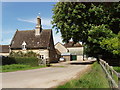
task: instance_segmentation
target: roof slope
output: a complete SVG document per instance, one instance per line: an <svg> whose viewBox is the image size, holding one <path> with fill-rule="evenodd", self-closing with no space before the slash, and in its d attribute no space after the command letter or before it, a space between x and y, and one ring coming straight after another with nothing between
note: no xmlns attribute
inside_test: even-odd
<svg viewBox="0 0 120 90"><path fill-rule="evenodd" d="M26 48L36 48L49 47L50 39L52 31L51 29L46 29L48 30L42 30L40 34L40 35L35 36L35 30L17 31L19 30L17 30L14 36L12 41L11 42L11 48L14 48L12 49L17 48L22 48L22 44L24 40L27 45L26 44Z"/></svg>
<svg viewBox="0 0 120 90"><path fill-rule="evenodd" d="M78 42L79 43L75 43L72 41L63 45L67 48L70 47L82 47L82 45Z"/></svg>
<svg viewBox="0 0 120 90"><path fill-rule="evenodd" d="M9 53L9 45L0 45L0 53Z"/></svg>

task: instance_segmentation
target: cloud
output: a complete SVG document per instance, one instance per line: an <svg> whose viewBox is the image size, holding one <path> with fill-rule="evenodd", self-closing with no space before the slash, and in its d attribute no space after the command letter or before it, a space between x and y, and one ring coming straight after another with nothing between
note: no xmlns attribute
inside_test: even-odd
<svg viewBox="0 0 120 90"><path fill-rule="evenodd" d="M51 28L52 27L51 20L53 19L49 18L41 18L41 23L43 27L47 27ZM17 18L18 22L19 21L25 22L32 23L36 24L36 18L28 19Z"/></svg>
<svg viewBox="0 0 120 90"><path fill-rule="evenodd" d="M37 22L33 19L27 19L29 20L25 19L18 18L17 20L19 21L32 23L36 23Z"/></svg>

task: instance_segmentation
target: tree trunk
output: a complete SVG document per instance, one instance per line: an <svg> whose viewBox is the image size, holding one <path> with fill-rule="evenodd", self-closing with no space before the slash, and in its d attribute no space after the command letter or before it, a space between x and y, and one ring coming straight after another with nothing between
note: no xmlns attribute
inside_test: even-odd
<svg viewBox="0 0 120 90"><path fill-rule="evenodd" d="M82 41L83 49L83 61L85 61L84 56L84 45Z"/></svg>

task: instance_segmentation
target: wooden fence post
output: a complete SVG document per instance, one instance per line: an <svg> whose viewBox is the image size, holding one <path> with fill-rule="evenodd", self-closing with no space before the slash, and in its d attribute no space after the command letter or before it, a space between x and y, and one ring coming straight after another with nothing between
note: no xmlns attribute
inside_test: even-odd
<svg viewBox="0 0 120 90"><path fill-rule="evenodd" d="M109 84L111 88L117 90L114 88L119 88L120 90L120 74L118 77L118 74L113 68L108 65L108 63L104 62L106 61L100 60L100 64L105 72L107 76L109 83ZM113 78L113 74L115 74L118 78L119 76L119 84L117 84Z"/></svg>

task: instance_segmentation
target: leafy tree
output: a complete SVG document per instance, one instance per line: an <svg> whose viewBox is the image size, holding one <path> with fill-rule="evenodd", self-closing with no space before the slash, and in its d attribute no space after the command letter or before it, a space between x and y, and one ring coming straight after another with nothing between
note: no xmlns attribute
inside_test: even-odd
<svg viewBox="0 0 120 90"><path fill-rule="evenodd" d="M86 46L87 48L86 49L86 53L91 56L93 56L97 58L98 58L100 54L101 55L105 52L105 48L104 45L102 49L101 44L102 42L103 44L103 40L106 40L108 38L114 38L115 34L113 34L111 30L107 28L109 26L104 25L101 25L97 26L92 26L90 30L88 32L88 41Z"/></svg>
<svg viewBox="0 0 120 90"><path fill-rule="evenodd" d="M103 42L100 42L100 46L104 49L114 54L115 55L120 55L120 44L119 46L120 40L120 32L117 36L116 34L113 38L107 38L106 40L106 38L101 41Z"/></svg>
<svg viewBox="0 0 120 90"><path fill-rule="evenodd" d="M52 20L53 27L55 27L58 33L60 31L62 35L63 41L63 42L67 42L71 39L76 42L81 41L84 43L85 42L87 42L87 36L88 32L93 25L98 25L107 24L111 30L112 30L116 33L118 33L120 26L118 22L120 21L118 12L119 13L120 12L119 7L120 9L120 4L118 3L87 3L69 2L59 2L54 6L53 11L54 15L53 16L53 22Z"/></svg>
<svg viewBox="0 0 120 90"><path fill-rule="evenodd" d="M110 39L112 43L116 36L114 35L119 33L120 27L119 21L120 21L119 15L120 11L120 4L118 3L93 3L69 2L59 2L54 6L53 11L53 20L52 22L53 26L57 31L58 32L60 31L62 35L63 41L63 42L67 42L66 43L71 39L75 42L83 41L81 42L86 45L87 49L88 49L86 53L90 53L88 54L92 56L97 56L97 58L99 54L103 54L104 52L109 53L110 50L112 50L104 47L107 47L103 44L109 41L106 40ZM107 44L108 46L110 45L108 44ZM116 51L113 52L116 53ZM116 48L115 46L114 48ZM116 34L113 34L114 33Z"/></svg>

